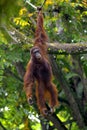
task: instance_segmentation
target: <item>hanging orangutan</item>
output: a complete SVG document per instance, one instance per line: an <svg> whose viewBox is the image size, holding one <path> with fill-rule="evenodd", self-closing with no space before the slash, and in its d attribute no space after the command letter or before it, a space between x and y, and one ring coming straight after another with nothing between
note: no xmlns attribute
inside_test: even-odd
<svg viewBox="0 0 87 130"><path fill-rule="evenodd" d="M43 16L42 11L43 10L39 9L38 14L36 30L35 35L35 39L34 46L30 51L30 53L31 57L27 66L26 72L24 78L24 88L29 104L31 104L33 103L32 96L32 89L35 83L36 85L36 89L35 87L36 92L37 104L40 111L40 113L41 113L46 116L49 112L46 106L46 104L47 102L50 108L50 112L53 112L54 106L55 108L58 104L58 94L57 89L55 85L52 81L52 71L51 66L48 60L47 51L47 44L46 46L47 36L43 26Z"/></svg>

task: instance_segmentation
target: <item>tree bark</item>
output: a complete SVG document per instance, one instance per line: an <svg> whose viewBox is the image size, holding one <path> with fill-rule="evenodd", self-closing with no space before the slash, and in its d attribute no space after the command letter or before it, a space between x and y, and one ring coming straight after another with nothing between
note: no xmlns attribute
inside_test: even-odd
<svg viewBox="0 0 87 130"><path fill-rule="evenodd" d="M61 43L57 43L53 42L55 43L47 43L48 47L48 52L51 54L61 54L59 55L64 54L64 55L71 54L77 54L75 55L80 54L86 54L87 52L87 43L64 43L66 44L63 43L59 44ZM8 28L6 28L5 26L3 27L7 33L13 41L12 44L29 44L30 45L28 49L27 47L27 50L31 50L29 49L33 46L34 40L30 39L16 29L11 26Z"/></svg>
<svg viewBox="0 0 87 130"><path fill-rule="evenodd" d="M56 129L57 128L59 130L67 130L67 129L57 116L54 114L53 115L49 115L45 118L49 120L49 121L53 121L52 122Z"/></svg>
<svg viewBox="0 0 87 130"><path fill-rule="evenodd" d="M25 72L25 70L21 62L18 62L14 63L14 64L19 75L21 79L23 79Z"/></svg>
<svg viewBox="0 0 87 130"><path fill-rule="evenodd" d="M83 118L79 110L79 108L72 94L68 83L64 77L60 67L56 62L52 55L50 56L53 69L54 74L56 78L59 82L61 86L65 93L66 97L67 98L70 105L70 107L72 111L72 115L74 119L75 119L77 123L80 128L84 128L85 124L84 123Z"/></svg>
<svg viewBox="0 0 87 130"><path fill-rule="evenodd" d="M87 53L87 43L72 43L74 44L70 43L61 44L59 43L50 43L48 44L49 50L48 48L49 52L49 53L58 54L65 54L63 55L71 54L75 54L73 55L78 54L83 54Z"/></svg>

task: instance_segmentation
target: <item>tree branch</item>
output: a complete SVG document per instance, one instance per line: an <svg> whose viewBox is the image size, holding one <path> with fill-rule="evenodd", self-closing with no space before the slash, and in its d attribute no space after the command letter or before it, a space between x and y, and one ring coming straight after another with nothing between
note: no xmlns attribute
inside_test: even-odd
<svg viewBox="0 0 87 130"><path fill-rule="evenodd" d="M80 128L84 128L85 125L84 124L83 118L80 112L77 104L72 94L68 83L64 77L64 76L59 65L58 65L52 55L49 57L51 58L51 62L53 69L54 74L55 76L59 82L66 95L66 98L70 100L67 101L69 101L70 107L72 110L72 115L76 121L78 125Z"/></svg>
<svg viewBox="0 0 87 130"><path fill-rule="evenodd" d="M66 44L62 43L61 44L59 43L47 43L48 47L48 52L51 54L57 54L61 55L62 54L66 55L70 54L73 55L82 54L86 54L87 52L87 43L64 43ZM30 45L28 49L27 47L27 50L31 50L29 49L33 46L34 40L30 39L24 35L24 34L20 32L16 29L11 26L8 28L7 29L4 25L3 29L4 28L12 40L14 41L13 44L29 44Z"/></svg>
<svg viewBox="0 0 87 130"><path fill-rule="evenodd" d="M37 10L37 7L31 3L30 2L29 0L26 0L26 4L27 3L31 6L36 10Z"/></svg>
<svg viewBox="0 0 87 130"><path fill-rule="evenodd" d="M63 44L55 43L49 43L48 45L49 49L49 53L58 54L66 54L64 55L71 54L80 54L87 53L87 43L72 43L74 44L70 43Z"/></svg>
<svg viewBox="0 0 87 130"><path fill-rule="evenodd" d="M57 128L59 130L67 130L67 129L57 116L56 116L54 112L52 115L49 115L45 118L49 120L49 121L53 121L52 122L56 129Z"/></svg>
<svg viewBox="0 0 87 130"><path fill-rule="evenodd" d="M28 38L22 33L18 31L18 30L11 26L7 27L6 26L2 26L2 27L6 32L8 35L12 40L13 41L12 44L23 44L21 43L26 44L31 44L31 46L33 45L30 43L33 43L33 40L29 38Z"/></svg>
<svg viewBox="0 0 87 130"><path fill-rule="evenodd" d="M3 126L0 120L0 125L3 130L7 130L4 126L4 124Z"/></svg>
<svg viewBox="0 0 87 130"><path fill-rule="evenodd" d="M21 62L15 62L14 64L19 75L21 79L23 79L25 72L25 70Z"/></svg>
<svg viewBox="0 0 87 130"><path fill-rule="evenodd" d="M87 102L87 80L86 75L82 72L84 72L83 68L81 64L81 60L80 56L72 56L73 60L75 66L77 66L79 67L75 67L75 72L77 72L80 76L83 86L84 94L86 102ZM83 105L82 108L83 110Z"/></svg>
<svg viewBox="0 0 87 130"><path fill-rule="evenodd" d="M17 79L15 80L19 80L22 84L23 82L23 80L15 74L8 68L9 69L5 69L5 73L4 74L5 76L10 75L14 77L15 78Z"/></svg>

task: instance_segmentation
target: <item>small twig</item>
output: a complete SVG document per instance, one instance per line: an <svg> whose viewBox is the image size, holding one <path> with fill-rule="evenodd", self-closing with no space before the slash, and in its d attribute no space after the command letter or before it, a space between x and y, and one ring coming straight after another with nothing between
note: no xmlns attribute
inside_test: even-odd
<svg viewBox="0 0 87 130"><path fill-rule="evenodd" d="M26 0L26 4L27 3L32 6L36 11L37 9L37 7L31 3L30 4L29 0Z"/></svg>
<svg viewBox="0 0 87 130"><path fill-rule="evenodd" d="M43 8L44 4L45 4L46 0L44 0L43 4L42 2L41 8Z"/></svg>
<svg viewBox="0 0 87 130"><path fill-rule="evenodd" d="M30 2L29 0L26 0L26 4L27 3L31 6L36 10L37 10L37 7L31 3ZM42 9L46 1L47 0L44 0L44 1L41 6L40 8Z"/></svg>

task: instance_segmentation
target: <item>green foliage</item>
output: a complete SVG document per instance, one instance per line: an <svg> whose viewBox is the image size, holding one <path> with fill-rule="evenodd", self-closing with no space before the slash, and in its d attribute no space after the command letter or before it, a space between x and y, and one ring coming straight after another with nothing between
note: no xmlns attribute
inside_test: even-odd
<svg viewBox="0 0 87 130"><path fill-rule="evenodd" d="M1 25L4 21L4 23L9 21L9 19L12 15L13 17L15 13L16 15L18 10L19 10L22 3L22 1L21 0L17 1L19 0L12 1L14 0L5 1L7 0L1 0L0 3L0 16L1 18L0 23Z"/></svg>
<svg viewBox="0 0 87 130"><path fill-rule="evenodd" d="M33 39L35 30L36 22L36 18L37 14L31 6L20 0L12 1L14 0L5 1L7 0L0 0L0 130L5 130L3 129L10 130L41 130L41 124L39 115L37 113L36 109L33 108L28 105L26 99L25 94L23 88L23 77L21 77L17 69L16 63L21 63L25 70L26 65L30 57L29 53L28 49L29 50L32 45L29 43L30 44L25 44L23 40L25 39L21 37L18 34L14 35L10 35L10 32L14 34L15 31L7 29L7 31L5 27L9 28L11 26L28 38ZM51 41L53 42L57 41L62 43L63 42L79 42L86 41L87 39L87 14L86 7L83 3L78 0L77 1L61 0L62 1L57 0L55 1L51 0L47 0L47 1L44 6L44 10L45 20L44 25ZM62 90L60 84L55 78L55 82L58 88L59 92L59 97L65 101L60 101L60 106L56 110L55 114L61 119L61 121L66 123L67 130L68 129L75 130L79 130L79 129L72 117L71 114L70 106L66 103L67 101L64 91ZM62 71L70 86L72 91L73 91L72 83L72 79L80 78L80 74L74 69L78 68L78 63L77 66L73 66L73 61L71 56L55 55L57 63L61 66ZM80 100L82 95L83 89L83 85L81 81L77 84L76 93L73 92L73 95ZM81 56L81 63L84 70L84 72L87 78L87 55L83 55L85 56ZM42 4L44 0L38 1L31 0L31 3L37 6ZM51 126L49 120L47 124L48 129ZM18 43L15 43L15 38ZM47 122L44 119L43 120L43 122ZM18 39L20 39L20 44L18 40ZM61 31L59 27L61 27ZM86 107L85 110L86 112ZM53 123L52 126L53 128Z"/></svg>

